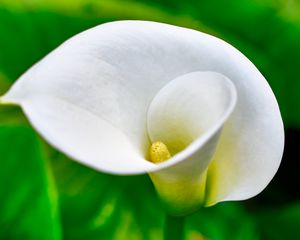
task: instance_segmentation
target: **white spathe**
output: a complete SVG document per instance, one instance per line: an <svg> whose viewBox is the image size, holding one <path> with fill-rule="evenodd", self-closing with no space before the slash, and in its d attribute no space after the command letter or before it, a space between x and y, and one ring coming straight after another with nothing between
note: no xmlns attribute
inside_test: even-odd
<svg viewBox="0 0 300 240"><path fill-rule="evenodd" d="M221 201L247 199L261 192L272 179L278 168L282 157L284 142L283 124L277 102L267 82L251 62L237 50L225 42L212 36L196 31L160 23L141 21L120 21L101 25L79 34L67 41L27 71L0 100L3 103L11 103L20 105L32 124L49 143L76 160L98 170L115 174L134 174L152 172L151 177L160 195L164 198L174 197L179 204L194 197L206 205L212 205ZM150 141L164 140L174 155L172 159L160 164L154 164L146 160ZM187 185L194 186L182 198L177 190L187 189ZM179 189L175 189L184 179L188 179ZM174 188L169 192L165 188Z"/></svg>
<svg viewBox="0 0 300 240"><path fill-rule="evenodd" d="M169 167L150 174L150 176L161 198L170 212L176 215L183 215L195 211L202 205L207 204L208 197L206 193L207 189L207 170L210 163L216 147L222 127L232 112L236 104L237 96L235 87L229 79L222 75L214 72L193 72L181 76L173 80L159 91L151 103L148 112L148 130L150 138L152 142L161 141L168 146L171 154L175 155L172 160L164 163L173 165Z"/></svg>

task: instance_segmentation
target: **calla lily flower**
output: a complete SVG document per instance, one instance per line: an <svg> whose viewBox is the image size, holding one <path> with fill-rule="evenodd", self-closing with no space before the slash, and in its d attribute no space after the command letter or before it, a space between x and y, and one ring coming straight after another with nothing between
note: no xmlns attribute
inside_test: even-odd
<svg viewBox="0 0 300 240"><path fill-rule="evenodd" d="M272 91L264 77L250 61L236 49L224 41L210 35L193 30L160 23L141 21L119 21L101 25L80 33L68 40L36 64L20 77L7 93L1 97L1 103L20 105L34 128L52 145L73 159L102 172L123 175L149 173L159 195L172 214L181 215L193 211L201 206L210 206L222 201L247 199L254 196L263 190L272 179L278 168L282 157L284 142L283 124L277 102ZM171 157L167 160L159 163L149 162L149 149L152 143L160 141L167 147Z"/></svg>

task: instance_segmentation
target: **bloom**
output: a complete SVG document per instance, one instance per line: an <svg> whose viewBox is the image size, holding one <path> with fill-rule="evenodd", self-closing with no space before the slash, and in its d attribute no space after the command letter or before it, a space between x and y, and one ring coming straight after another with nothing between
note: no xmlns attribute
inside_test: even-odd
<svg viewBox="0 0 300 240"><path fill-rule="evenodd" d="M115 174L130 174L149 173L160 196L174 214L183 214L204 205L209 206L221 201L246 199L257 194L265 188L278 169L282 155L284 142L283 125L278 106L272 91L264 78L250 61L237 50L222 40L197 31L154 22L138 21L120 21L101 25L79 34L67 41L27 71L0 100L3 103L12 103L20 105L32 124L49 143L74 159L97 170ZM149 145L155 141L162 141L169 149L173 157L167 161L156 164L149 161Z"/></svg>

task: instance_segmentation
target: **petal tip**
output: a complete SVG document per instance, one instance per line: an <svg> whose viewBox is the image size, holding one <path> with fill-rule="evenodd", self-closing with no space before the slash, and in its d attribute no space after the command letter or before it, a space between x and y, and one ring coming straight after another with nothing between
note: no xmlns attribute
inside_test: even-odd
<svg viewBox="0 0 300 240"><path fill-rule="evenodd" d="M9 99L9 97L8 99L6 95L4 95L0 97L0 105L18 105L18 103L16 101L12 100Z"/></svg>

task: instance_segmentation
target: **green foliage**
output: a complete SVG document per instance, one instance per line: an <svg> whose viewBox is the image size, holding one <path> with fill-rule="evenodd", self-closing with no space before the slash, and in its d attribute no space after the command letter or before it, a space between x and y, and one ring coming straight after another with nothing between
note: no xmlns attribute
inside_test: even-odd
<svg viewBox="0 0 300 240"><path fill-rule="evenodd" d="M51 176L48 170L47 163L43 155L35 134L29 127L10 127L0 126L0 147L1 157L0 162L1 166L0 177L0 239L29 239L38 240L42 239L49 240L57 240L61 239L61 234L57 197Z"/></svg>
<svg viewBox="0 0 300 240"><path fill-rule="evenodd" d="M300 204L299 203L288 206L278 209L271 209L263 212L258 215L257 218L260 225L263 239L268 240L278 240L287 239L289 240L298 239L300 235L300 230L299 226L300 220Z"/></svg>
<svg viewBox="0 0 300 240"><path fill-rule="evenodd" d="M256 224L255 220L247 213L241 204L237 203L221 203L216 206L210 208L206 208L202 209L198 212L188 218L187 225L187 231L190 236L195 236L200 234L204 236L204 239L215 240L256 240L260 239L258 230Z"/></svg>
<svg viewBox="0 0 300 240"><path fill-rule="evenodd" d="M103 1L63 0L43 1L17 1L1 0L0 8L0 96L29 67L72 35L104 22L122 19L139 19L159 21L197 29L219 36L237 47L253 61L267 78L279 101L287 126L300 127L299 93L300 85L297 72L300 61L300 19L294 10L290 12L281 1L211 1L207 0L197 1L188 0L180 1L161 0L131 1L111 0ZM72 161L41 141L29 127L20 109L16 107L0 106L0 239L110 239L114 240L133 239L160 240L165 216L161 205L147 176L113 176L100 173ZM300 221L300 209L298 205L286 209L250 212L245 206L237 203L223 203L214 207L203 209L187 218L185 233L187 239L231 240L282 239L298 239L300 235L297 225Z"/></svg>
<svg viewBox="0 0 300 240"><path fill-rule="evenodd" d="M61 154L51 149L49 155L52 161L54 173L60 198L62 222L65 239L117 239L159 239L162 233L163 213L151 183L147 176L133 176L129 177L121 176L114 176L103 174L82 166L71 161Z"/></svg>

